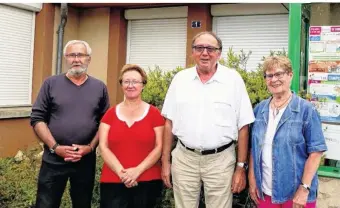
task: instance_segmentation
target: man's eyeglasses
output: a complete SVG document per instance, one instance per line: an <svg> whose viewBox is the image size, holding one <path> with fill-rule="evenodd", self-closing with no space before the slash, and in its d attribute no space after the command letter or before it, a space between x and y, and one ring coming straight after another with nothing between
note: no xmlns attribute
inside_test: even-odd
<svg viewBox="0 0 340 208"><path fill-rule="evenodd" d="M125 86L129 86L131 84L133 86L138 85L136 84L140 84L144 83L141 81L131 80L133 81L125 80L123 82L122 80L122 85Z"/></svg>
<svg viewBox="0 0 340 208"><path fill-rule="evenodd" d="M222 49L221 48L217 48L210 46L204 47L206 46L193 46L192 48L196 51L200 53L201 53L206 49L208 53L212 53L217 51L218 50Z"/></svg>
<svg viewBox="0 0 340 208"><path fill-rule="evenodd" d="M72 53L64 55L67 57L65 58L74 59L77 57L80 59L84 59L89 56L88 54L80 53Z"/></svg>
<svg viewBox="0 0 340 208"><path fill-rule="evenodd" d="M273 74L268 74L264 73L264 78L268 80L270 80L274 77L278 78L276 79L280 79L284 76L283 75L287 73L287 71L280 71L282 72L277 72Z"/></svg>

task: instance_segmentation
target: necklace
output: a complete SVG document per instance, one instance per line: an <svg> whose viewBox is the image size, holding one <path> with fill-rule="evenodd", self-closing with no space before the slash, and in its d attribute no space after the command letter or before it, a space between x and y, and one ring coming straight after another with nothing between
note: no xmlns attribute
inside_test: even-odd
<svg viewBox="0 0 340 208"><path fill-rule="evenodd" d="M272 103L274 108L273 112L273 116L274 118L278 115L281 108L282 107L289 101L292 95L292 93L281 105L277 106L276 107L274 100Z"/></svg>

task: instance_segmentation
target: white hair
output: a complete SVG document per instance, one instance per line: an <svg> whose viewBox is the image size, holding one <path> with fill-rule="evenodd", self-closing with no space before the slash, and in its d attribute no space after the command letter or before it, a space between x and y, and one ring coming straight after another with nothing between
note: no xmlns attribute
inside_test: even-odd
<svg viewBox="0 0 340 208"><path fill-rule="evenodd" d="M75 44L83 44L85 46L87 54L90 55L91 55L92 51L91 47L89 45L86 41L80 40L70 40L72 41L68 41L63 50L64 57L66 55L66 51L68 46Z"/></svg>

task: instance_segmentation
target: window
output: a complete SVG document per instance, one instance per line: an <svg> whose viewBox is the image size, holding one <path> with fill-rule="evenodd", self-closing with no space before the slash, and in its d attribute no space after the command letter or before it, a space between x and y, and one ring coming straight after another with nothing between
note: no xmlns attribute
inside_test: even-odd
<svg viewBox="0 0 340 208"><path fill-rule="evenodd" d="M128 25L127 48L127 63L137 64L145 69L149 68L153 70L155 66L159 66L163 70L172 70L179 66L184 68L186 64L187 18L188 14L188 6L181 6L179 7L167 7L157 8L133 9L125 10L125 18L129 20Z"/></svg>
<svg viewBox="0 0 340 208"><path fill-rule="evenodd" d="M129 35L128 38L128 55L127 62L137 64L146 69L150 66L151 70L156 65L165 70L170 70L174 69L178 66L185 67L186 55L187 18L180 18L176 19L161 19L139 20L133 20L129 21L128 30Z"/></svg>
<svg viewBox="0 0 340 208"><path fill-rule="evenodd" d="M223 50L222 57L225 58L229 47L232 47L233 51L239 54L242 49L247 55L249 51L253 52L250 55L246 65L246 70L255 70L262 61L261 60L263 56L269 56L271 51L288 51L288 14L278 14L276 15L262 15L240 16L231 16L213 17L213 28L216 33L221 39L223 43Z"/></svg>
<svg viewBox="0 0 340 208"><path fill-rule="evenodd" d="M35 12L14 7L2 4L0 4L0 61L0 106L22 106L31 104L32 79L33 57L34 38L35 18Z"/></svg>

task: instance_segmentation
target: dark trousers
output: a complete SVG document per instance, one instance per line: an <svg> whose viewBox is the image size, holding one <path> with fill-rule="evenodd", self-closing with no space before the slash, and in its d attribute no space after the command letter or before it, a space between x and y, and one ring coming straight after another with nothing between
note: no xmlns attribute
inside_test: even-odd
<svg viewBox="0 0 340 208"><path fill-rule="evenodd" d="M153 181L138 182L138 186L130 188L126 188L123 183L100 183L100 197L101 198L100 205L101 208L153 208L158 202L162 194L163 186L163 182L160 180L151 180Z"/></svg>
<svg viewBox="0 0 340 208"><path fill-rule="evenodd" d="M38 188L36 202L36 208L59 208L64 191L68 180L70 180L70 195L72 200L72 204L73 208L90 208L91 204L92 194L94 185L95 171L95 167L96 161L94 156L83 161L82 160L76 163L71 163L60 165L50 164L43 161L41 167L38 180Z"/></svg>

